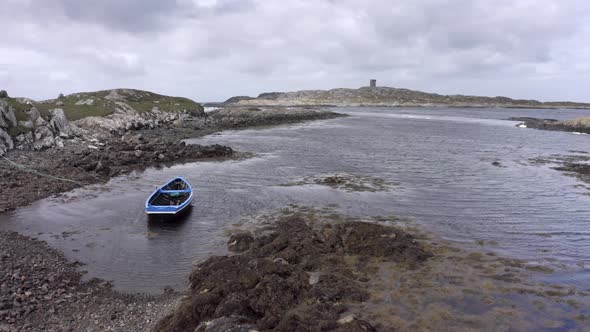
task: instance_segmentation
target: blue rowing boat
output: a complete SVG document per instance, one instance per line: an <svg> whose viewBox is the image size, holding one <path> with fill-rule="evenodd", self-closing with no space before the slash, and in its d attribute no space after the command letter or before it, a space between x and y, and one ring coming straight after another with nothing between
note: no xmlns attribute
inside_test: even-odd
<svg viewBox="0 0 590 332"><path fill-rule="evenodd" d="M154 215L175 215L180 213L190 206L193 198L192 186L187 181L181 177L177 177L155 191L146 201L145 210L147 214Z"/></svg>

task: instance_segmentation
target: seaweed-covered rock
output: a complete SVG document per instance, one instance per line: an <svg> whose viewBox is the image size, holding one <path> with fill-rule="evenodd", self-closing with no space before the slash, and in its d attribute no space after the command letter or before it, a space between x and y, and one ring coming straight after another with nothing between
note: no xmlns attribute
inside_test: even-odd
<svg viewBox="0 0 590 332"><path fill-rule="evenodd" d="M239 331L240 326L252 326L259 330L292 331L300 330L335 331L373 331L372 326L367 322L353 318L343 321L340 315L347 310L347 304L365 301L370 297L360 280L367 272L362 263L351 266L347 262L359 256L360 262L375 258L392 260L411 267L422 262L431 256L411 236L400 230L376 224L351 221L320 226L308 223L303 217L296 215L275 222L271 232L265 232L256 236L245 233L234 234L229 241L229 248L242 254L232 256L220 256L212 257L197 266L190 276L190 293L175 311L157 324L155 331L205 331L211 322L223 322L226 331ZM310 275L319 270L320 275L318 282L311 282ZM240 317L238 322L230 317Z"/></svg>

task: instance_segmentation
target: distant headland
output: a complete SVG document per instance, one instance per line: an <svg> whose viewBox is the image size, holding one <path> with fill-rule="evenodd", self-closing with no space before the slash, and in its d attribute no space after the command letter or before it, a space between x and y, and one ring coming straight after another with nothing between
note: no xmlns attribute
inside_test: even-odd
<svg viewBox="0 0 590 332"><path fill-rule="evenodd" d="M545 102L534 100L516 99L500 96L495 97L460 95L444 95L400 88L386 87L377 86L376 80L370 80L370 85L356 89L340 88L328 90L306 90L291 92L278 92L262 93L258 97L238 96L230 98L221 104L227 106L320 106L355 107L362 106L385 107L455 107L478 108L547 108L590 109L590 103L582 103L565 101ZM211 104L211 106L219 106L219 104Z"/></svg>

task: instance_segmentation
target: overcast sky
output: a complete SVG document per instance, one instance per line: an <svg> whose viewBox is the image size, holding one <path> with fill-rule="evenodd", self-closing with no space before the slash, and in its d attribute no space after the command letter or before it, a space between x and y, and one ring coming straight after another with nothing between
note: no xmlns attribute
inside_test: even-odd
<svg viewBox="0 0 590 332"><path fill-rule="evenodd" d="M505 95L510 97L546 100L573 100L590 102L590 2L585 0L232 0L2 0L0 7L0 89L6 89L12 96L27 96L36 99L55 98L58 94L121 87L144 89L166 94L184 96L200 101L220 101L235 95L256 95L262 92L364 86L370 78L378 78L378 84L449 94Z"/></svg>

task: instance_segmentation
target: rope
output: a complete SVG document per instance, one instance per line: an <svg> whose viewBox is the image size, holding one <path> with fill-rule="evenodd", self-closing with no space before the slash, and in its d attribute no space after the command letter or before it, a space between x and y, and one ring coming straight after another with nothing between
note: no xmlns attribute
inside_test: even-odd
<svg viewBox="0 0 590 332"><path fill-rule="evenodd" d="M4 159L12 165L21 170L37 175L57 180L74 183L80 186L84 186L84 184L78 181L51 175L50 174L42 173L33 169L27 168L26 166L22 165L16 163L4 156L1 157Z"/></svg>

